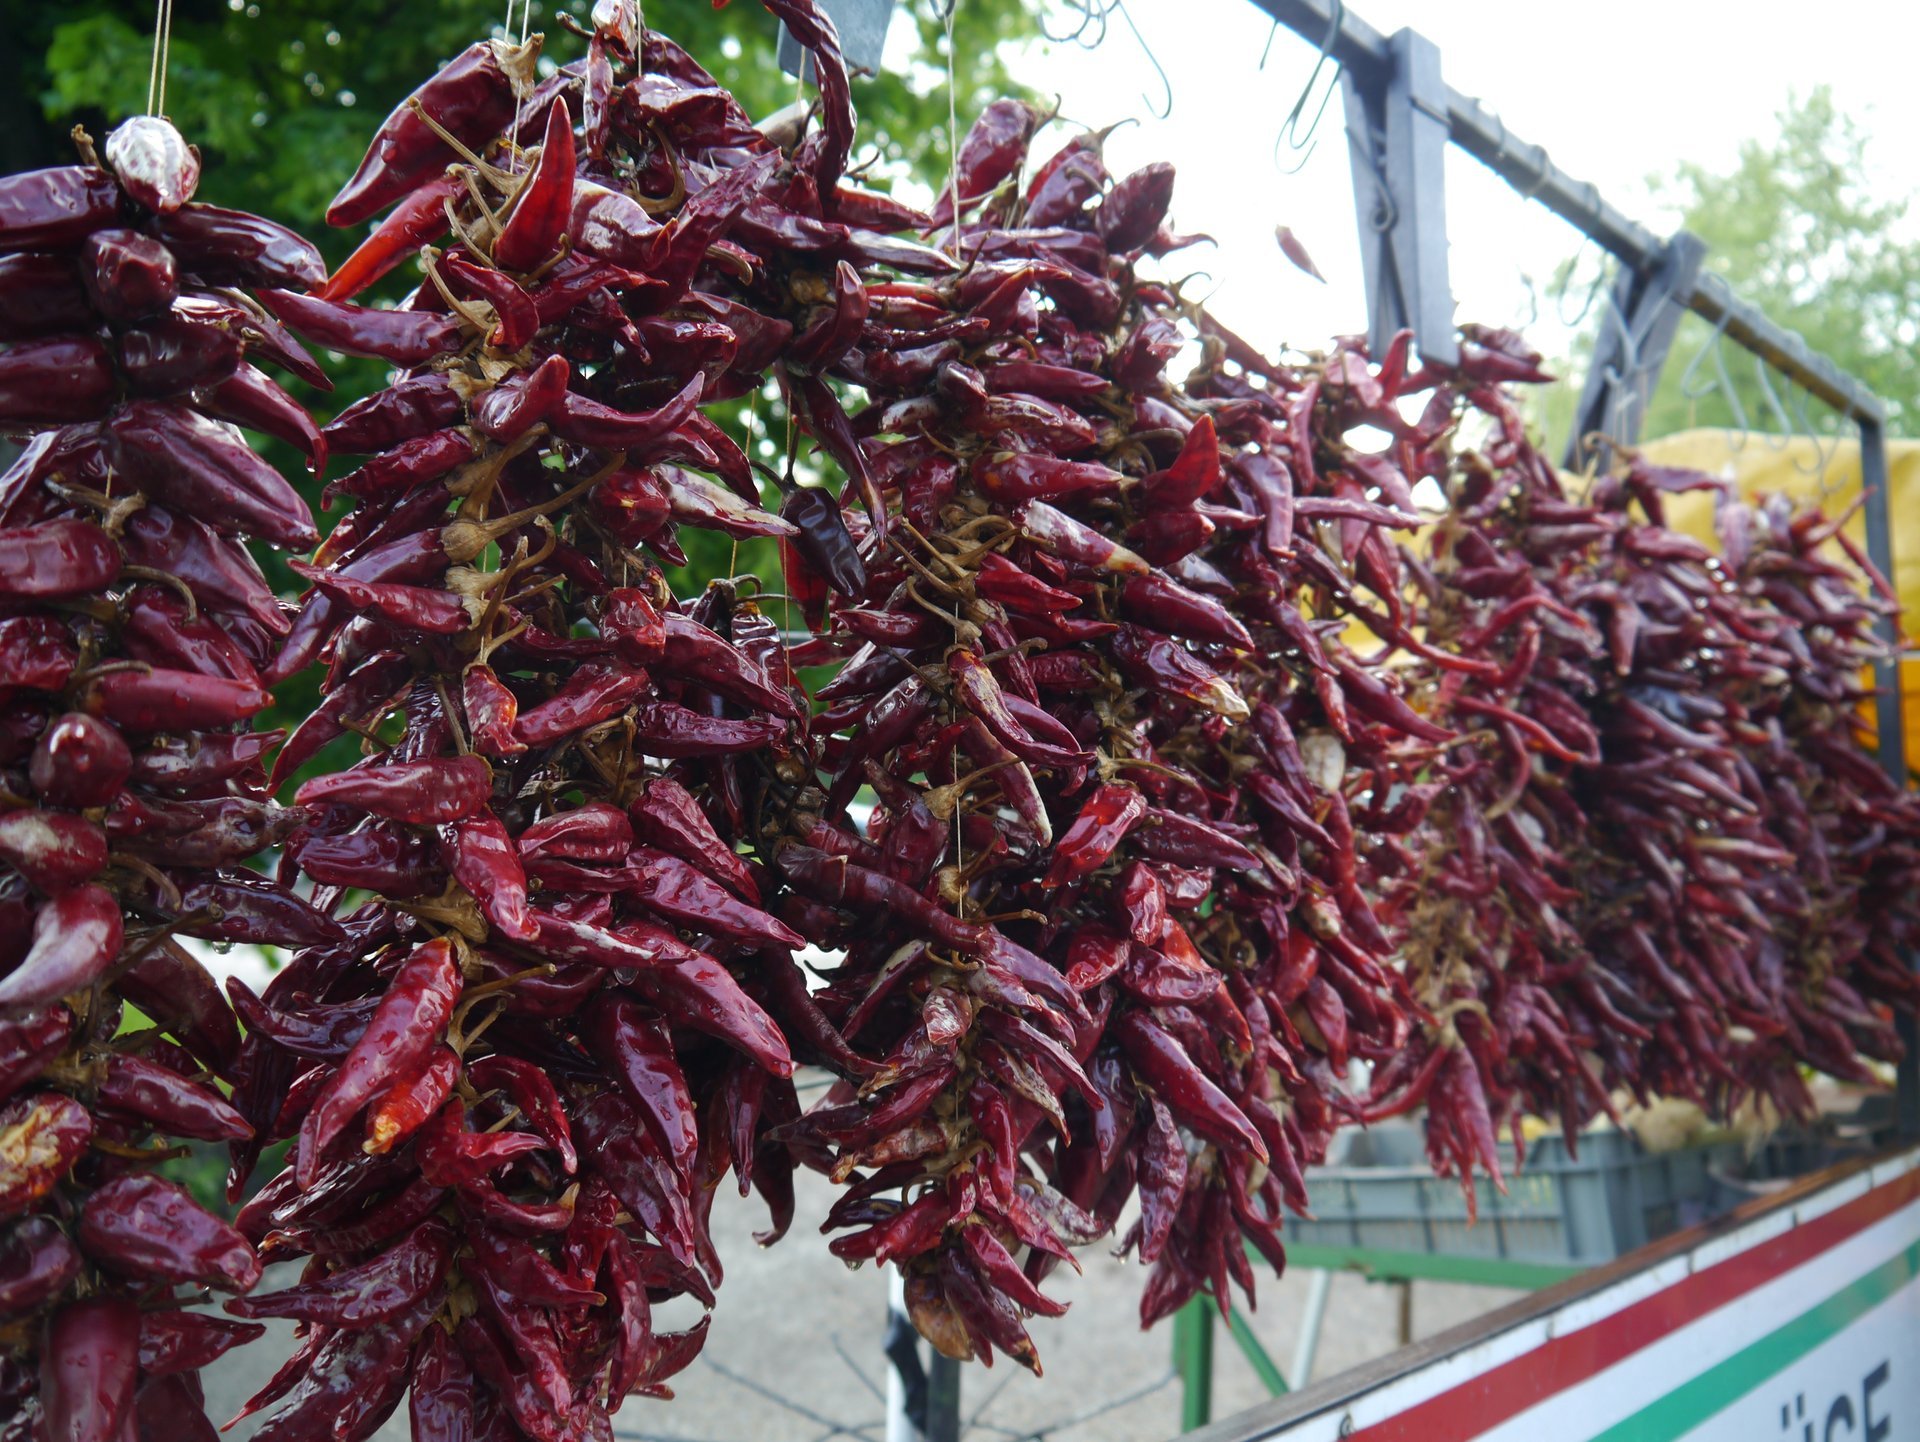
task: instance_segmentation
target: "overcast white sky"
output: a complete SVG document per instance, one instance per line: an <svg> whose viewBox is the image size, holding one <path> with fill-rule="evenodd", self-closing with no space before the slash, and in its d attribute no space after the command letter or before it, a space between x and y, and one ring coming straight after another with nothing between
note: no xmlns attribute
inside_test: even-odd
<svg viewBox="0 0 1920 1442"><path fill-rule="evenodd" d="M1920 23L1909 6L1836 0L1815 8L1762 1L1739 5L1681 0L1614 0L1606 6L1527 0L1352 0L1352 8L1385 34L1412 25L1439 45L1446 81L1499 112L1518 136L1546 146L1565 171L1596 183L1622 210L1661 230L1666 227L1646 179L1683 158L1730 167L1742 139L1770 133L1789 96L1830 82L1840 103L1873 137L1871 160L1889 193L1920 193L1920 83L1914 61ZM1274 37L1264 71L1257 66L1273 23L1246 0L1128 0L1132 16L1170 77L1173 109L1168 120L1155 120L1142 93L1162 95L1152 64L1117 15L1098 51L1035 44L1015 59L1015 73L1041 93L1059 93L1065 115L1092 128L1137 116L1108 143L1115 173L1158 158L1179 168L1174 215L1180 229L1210 231L1221 243L1172 258L1171 272L1205 268L1216 278L1215 312L1264 346L1318 346L1330 335L1362 328L1364 309L1341 101L1333 97L1312 154L1298 174L1285 174L1272 157L1279 127L1311 68L1314 47L1284 29ZM1553 346L1552 298L1543 293L1556 265L1579 249L1578 236L1554 216L1522 200L1470 157L1450 151L1447 202L1453 286L1460 318L1499 323L1525 322L1531 313L1523 274L1541 284L1537 339ZM1328 279L1323 287L1280 260L1272 236L1281 222L1294 228ZM1582 262L1590 274L1597 258L1590 246Z"/></svg>

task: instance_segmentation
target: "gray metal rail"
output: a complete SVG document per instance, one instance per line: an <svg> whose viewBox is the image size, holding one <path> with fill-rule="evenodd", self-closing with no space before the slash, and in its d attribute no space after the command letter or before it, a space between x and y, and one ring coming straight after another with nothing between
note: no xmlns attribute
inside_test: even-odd
<svg viewBox="0 0 1920 1442"><path fill-rule="evenodd" d="M1546 148L1520 139L1478 99L1443 85L1444 103L1414 93L1414 106L1447 126L1450 140L1501 176L1518 191L1563 218L1635 271L1646 271L1661 263L1669 243L1609 203L1593 182L1576 179L1554 164ZM1728 295L1724 287L1695 281L1676 299L1717 327L1724 317L1726 335L1854 421L1884 421L1884 405L1873 392L1822 355L1812 352L1800 336L1775 324L1756 308ZM1380 32L1336 0L1251 0L1254 5L1326 52L1369 90L1387 85L1396 68L1394 39Z"/></svg>

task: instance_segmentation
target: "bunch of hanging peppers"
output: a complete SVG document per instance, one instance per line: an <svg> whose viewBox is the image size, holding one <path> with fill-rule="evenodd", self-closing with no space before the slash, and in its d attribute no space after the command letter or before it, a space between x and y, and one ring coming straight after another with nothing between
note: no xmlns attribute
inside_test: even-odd
<svg viewBox="0 0 1920 1442"><path fill-rule="evenodd" d="M1137 1191L1141 1216L1122 1244L1153 1265L1141 1316L1156 1321L1203 1288L1230 1307L1229 1282L1253 1293L1248 1242L1279 1267L1282 1208L1306 1208L1303 1175L1350 1106L1341 1082L1350 1058L1387 1059L1407 1035L1385 935L1358 885L1351 797L1363 795L1369 757L1438 733L1332 635L1362 589L1399 607L1393 532L1419 524L1402 493L1378 498L1331 436L1379 410L1404 376L1404 345L1376 369L1351 352L1296 373L1212 332L1190 377L1167 376L1193 310L1134 266L1185 243L1165 229L1173 171L1161 164L1112 181L1094 136L1074 140L1016 187L1038 114L1003 101L983 115L959 153L958 276L867 287L868 319L842 354L784 368L783 386L833 459L889 499L868 523L859 566L819 572L820 590L840 593L821 642L851 654L819 693L824 786L801 798L772 861L796 895L785 915L800 931L848 950L822 998L848 1039L881 1062L779 1135L832 1149L835 1175L853 1182L828 1219L837 1256L900 1262L915 1323L948 1354L1038 1362L1022 1316L1060 1311L1035 1285L1057 1261L1108 1233ZM821 365L867 390L851 443L835 449ZM863 783L880 802L862 834L844 808Z"/></svg>
<svg viewBox="0 0 1920 1442"><path fill-rule="evenodd" d="M1491 435L1477 453L1429 456L1425 474L1448 486L1449 506L1418 572L1429 644L1482 663L1471 670L1427 665L1413 685L1470 742L1436 759L1427 786L1440 782L1432 827L1374 858L1405 938L1402 953L1415 995L1434 1021L1371 1085L1370 1117L1427 1105L1429 1153L1441 1172L1499 1171L1494 1136L1526 1114L1561 1117L1569 1139L1619 1095L1688 1097L1722 1117L1755 1097L1789 1118L1812 1112L1801 1066L1872 1085L1865 1059L1898 1059L1892 1012L1916 1001L1916 980L1899 958L1915 939L1913 908L1894 898L1920 881L1920 807L1874 764L1863 745L1867 678L1882 649L1872 629L1893 608L1888 588L1836 520L1776 500L1755 511L1704 476L1629 459L1576 499L1531 443L1506 396L1453 379L1435 392L1436 416L1480 413ZM1720 552L1666 526L1666 496L1691 489L1716 492ZM1538 361L1510 334L1497 340L1523 366ZM1454 1125L1461 1094L1474 1098L1470 1126Z"/></svg>
<svg viewBox="0 0 1920 1442"><path fill-rule="evenodd" d="M235 1078L242 1039L215 982L175 937L300 944L337 931L329 919L243 863L286 836L299 817L271 801L264 761L280 738L248 726L270 700L261 675L289 623L248 544L308 549L317 537L305 503L242 439L236 424L304 447L318 468L325 450L311 419L255 362L320 379L310 356L238 286L313 285L325 274L316 250L272 221L193 202L200 159L165 120L142 116L113 131L100 158L77 131L82 162L0 180L0 421L24 446L0 486L0 1047L0 1402L6 1437L105 1438L194 1425L206 1436L198 1369L262 1328L179 1308L210 1288L244 1293L259 1279L259 1260L238 1232L149 1168L174 1154L167 1140L243 1141L253 1129L221 1089Z"/></svg>
<svg viewBox="0 0 1920 1442"><path fill-rule="evenodd" d="M768 1197L776 1239L791 1218L793 1156L767 1133L798 1116L793 1051L852 1059L811 998L793 954L806 938L765 909L774 880L741 852L774 780L805 776L807 717L772 620L722 585L683 605L664 578L687 525L742 537L801 537L801 526L767 510L741 447L700 406L753 390L795 332L762 296L777 231L809 226L863 261L864 224L828 221L852 126L849 111L790 159L670 39L633 30L628 5L601 10L587 60L536 84L533 43L480 42L397 107L331 212L343 224L392 208L353 255L313 293L266 292L264 305L310 343L391 363L398 378L326 427L329 448L365 461L328 485L328 501L350 507L304 574L314 585L269 675L325 665L324 700L276 757L276 783L349 730L366 737L362 761L297 789L305 820L281 850L283 876L304 878L350 939L301 951L261 997L233 987L247 1034L235 1096L257 1135L235 1146L237 1189L263 1141L295 1137L287 1167L246 1204L238 1224L269 1260L310 1257L299 1284L236 1306L241 1315L299 1318L303 1353L247 1410L278 1404L270 1435L372 1429L408 1387L415 1435L444 1436L467 1424L538 1438L606 1434L608 1414L633 1392L663 1396L707 1331L656 1332L652 1307L687 1294L710 1306L722 1272L706 1217L727 1171ZM801 9L790 16L822 61L823 95L844 108L844 79L830 32ZM367 309L353 298L403 260L425 273L405 306ZM935 251L872 234L875 251L950 268ZM883 199L848 189L848 207L899 224ZM814 535L839 523L834 507L807 521Z"/></svg>
<svg viewBox="0 0 1920 1442"><path fill-rule="evenodd" d="M1726 505L1720 557L1666 528L1661 495L1699 482L1630 462L1577 499L1530 445L1503 387L1543 378L1518 336L1469 328L1454 370L1345 342L1292 365L1272 361L1153 275L1189 238L1170 230L1171 166L1111 176L1095 133L1027 167L1042 115L1012 99L986 107L928 214L848 182L854 118L837 38L810 0L767 0L812 56L817 106L764 127L630 5L602 0L580 59L540 72L541 37L471 46L389 115L328 219L371 232L330 276L306 244L266 222L189 203L198 159L162 121L131 121L97 163L0 181L0 424L34 438L0 484L7 959L0 1435L110 1440L200 1413L192 1369L279 1317L297 1322L298 1348L248 1406L275 1442L365 1438L402 1403L417 1438L604 1438L627 1395L664 1397L707 1333L655 1327L663 1303L713 1305L723 1272L708 1214L728 1174L789 1230L798 1165L831 1177L833 1254L900 1267L914 1323L944 1353L1040 1366L1027 1321L1063 1311L1041 1284L1139 1204L1120 1245L1149 1266L1142 1320L1255 1283L1247 1248L1283 1267L1282 1222L1337 1128L1424 1106L1436 1170L1500 1175L1499 1131L1556 1112L1572 1134L1623 1092L1805 1108L1799 1062L1850 1078L1897 1052L1891 1010L1912 1003L1920 809L1863 756L1857 711L1884 599L1834 521ZM336 519L290 612L263 582L240 538L305 550L317 539L297 496L237 439L233 423L357 463L325 486ZM252 360L323 381L301 343L389 363L393 379L318 430ZM142 1169L150 1132L229 1143L232 1227ZM683 527L778 543L781 573L676 593ZM278 944L292 956L258 995L236 980L225 998L173 935ZM321 703L285 740L246 729L275 684L321 667ZM248 1291L262 1263L305 1259L297 1281L209 1316L169 1306L188 1284ZM711 408L749 397L789 423L783 457ZM346 735L362 758L270 800ZM397 307L363 304L401 266L420 281ZM263 1150L287 1142L285 1167L252 1191ZM803 1112L795 1067L830 1074Z"/></svg>

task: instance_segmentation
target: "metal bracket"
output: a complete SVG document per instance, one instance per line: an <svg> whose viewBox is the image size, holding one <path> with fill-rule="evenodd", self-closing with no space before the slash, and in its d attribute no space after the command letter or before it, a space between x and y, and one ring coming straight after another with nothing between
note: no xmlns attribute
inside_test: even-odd
<svg viewBox="0 0 1920 1442"><path fill-rule="evenodd" d="M844 59L850 75L879 73L895 0L820 0L819 8L831 19L840 39ZM778 39L777 62L786 74L812 81L811 58L782 23Z"/></svg>
<svg viewBox="0 0 1920 1442"><path fill-rule="evenodd" d="M1444 181L1445 158L1449 137L1448 91L1441 74L1439 48L1419 33L1404 28L1387 41L1391 65L1383 77L1364 77L1347 67L1341 77L1368 303L1370 341L1375 354L1382 354L1396 331L1412 328L1419 353L1429 361L1449 365L1458 360L1458 349L1448 268Z"/></svg>
<svg viewBox="0 0 1920 1442"><path fill-rule="evenodd" d="M1599 435L1620 446L1635 443L1681 320L1700 274L1707 247L1699 237L1682 230L1671 236L1650 267L1640 270L1621 263L1611 288L1565 454L1565 465L1575 469L1590 457L1581 454L1589 437Z"/></svg>
<svg viewBox="0 0 1920 1442"><path fill-rule="evenodd" d="M960 1364L935 1352L929 1365L921 1362L918 1334L905 1309L902 1281L897 1274L890 1278L890 1300L883 1350L891 1365L888 1379L886 1430L887 1442L960 1442Z"/></svg>

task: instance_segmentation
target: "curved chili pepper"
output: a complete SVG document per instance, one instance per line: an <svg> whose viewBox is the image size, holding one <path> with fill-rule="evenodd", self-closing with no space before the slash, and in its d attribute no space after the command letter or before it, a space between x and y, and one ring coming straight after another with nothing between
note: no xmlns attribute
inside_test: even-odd
<svg viewBox="0 0 1920 1442"><path fill-rule="evenodd" d="M216 1286L239 1293L250 1290L260 1276L260 1263L247 1241L231 1226L200 1207L184 1189L152 1175L132 1174L117 1178L96 1189L83 1208L75 1238L86 1255L106 1268L145 1279Z"/></svg>
<svg viewBox="0 0 1920 1442"><path fill-rule="evenodd" d="M56 598L104 591L118 576L121 564L120 552L106 533L87 521L53 520L26 527L0 529L0 594L12 598Z"/></svg>
<svg viewBox="0 0 1920 1442"><path fill-rule="evenodd" d="M430 312L378 310L267 287L258 292L259 300L272 314L310 341L340 353L388 361L401 366L418 365L458 348L461 328L458 317Z"/></svg>
<svg viewBox="0 0 1920 1442"><path fill-rule="evenodd" d="M118 218L120 191L110 174L95 166L66 166L18 173L0 179L0 249L11 251L72 245Z"/></svg>
<svg viewBox="0 0 1920 1442"><path fill-rule="evenodd" d="M238 1111L214 1091L184 1079L170 1069L138 1056L123 1055L110 1058L96 1094L98 1104L110 1110L142 1119L170 1135L213 1141L245 1140L253 1135L253 1128Z"/></svg>
<svg viewBox="0 0 1920 1442"><path fill-rule="evenodd" d="M571 117L565 105L550 107L539 158L530 177L523 183L501 231L493 243L492 257L496 264L508 270L525 271L547 259L568 228L573 206L575 151Z"/></svg>
<svg viewBox="0 0 1920 1442"><path fill-rule="evenodd" d="M359 168L327 208L327 223L345 227L367 219L406 194L429 172L457 158L440 137L441 130L470 146L482 145L511 119L518 96L531 88L533 63L540 47L537 39L522 48L491 40L476 42L418 88L385 119ZM426 124L429 115L440 129Z"/></svg>
<svg viewBox="0 0 1920 1442"><path fill-rule="evenodd" d="M391 1320L414 1309L441 1284L453 1255L453 1235L448 1227L434 1219L417 1226L400 1241L361 1265L340 1269L280 1291L233 1299L226 1304L226 1311L247 1319L283 1317L333 1328L360 1329Z"/></svg>
<svg viewBox="0 0 1920 1442"><path fill-rule="evenodd" d="M85 1442L122 1436L133 1420L139 1361L140 1314L132 1302L120 1297L103 1297L66 1304L52 1318L43 1352L40 1385L46 1436L66 1442Z"/></svg>
<svg viewBox="0 0 1920 1442"><path fill-rule="evenodd" d="M491 770L483 758L463 757L397 761L306 781L295 794L296 804L309 807L346 806L388 819L422 825L445 824L478 814L486 806L492 783Z"/></svg>
<svg viewBox="0 0 1920 1442"><path fill-rule="evenodd" d="M445 1187L475 1184L521 1155L544 1148L547 1144L541 1136L525 1132L474 1133L465 1129L465 1105L456 1097L422 1128L416 1146L422 1176L429 1184Z"/></svg>
<svg viewBox="0 0 1920 1442"><path fill-rule="evenodd" d="M301 1125L297 1173L303 1186L312 1182L328 1144L366 1103L425 1062L446 1024L461 991L461 979L450 942L440 938L412 951L363 1031Z"/></svg>
<svg viewBox="0 0 1920 1442"><path fill-rule="evenodd" d="M43 903L35 914L31 945L13 970L0 980L0 1008L39 1007L92 984L112 965L120 950L124 932L119 903L112 893L89 883L64 890Z"/></svg>
<svg viewBox="0 0 1920 1442"><path fill-rule="evenodd" d="M137 401L120 409L103 427L114 466L134 485L157 500L225 533L239 530L290 549L307 551L317 540L308 508L288 483L229 430L192 412L160 401Z"/></svg>
<svg viewBox="0 0 1920 1442"><path fill-rule="evenodd" d="M468 1066L468 1077L474 1086L481 1088L499 1087L510 1099L521 1115L560 1157L563 1171L571 1175L577 1167L577 1157L562 1101L552 1082L540 1068L521 1059L495 1054L475 1061Z"/></svg>

